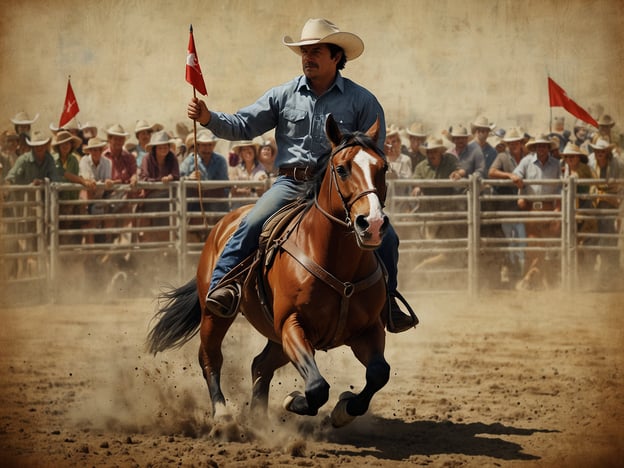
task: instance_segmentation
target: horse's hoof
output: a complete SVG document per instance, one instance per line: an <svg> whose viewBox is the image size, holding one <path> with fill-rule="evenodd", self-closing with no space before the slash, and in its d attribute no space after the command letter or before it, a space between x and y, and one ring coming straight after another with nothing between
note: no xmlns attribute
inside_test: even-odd
<svg viewBox="0 0 624 468"><path fill-rule="evenodd" d="M299 391L293 391L285 398L282 405L285 410L293 412L293 410L291 406L293 402L296 398L304 398L303 394Z"/></svg>
<svg viewBox="0 0 624 468"><path fill-rule="evenodd" d="M213 412L213 420L223 422L228 422L233 420L232 414L227 406L221 403L219 404L215 404Z"/></svg>
<svg viewBox="0 0 624 468"><path fill-rule="evenodd" d="M330 416L330 419L333 427L338 428L342 427L352 422L357 416L350 415L347 411L347 407L348 401L357 395L352 392L347 392L342 393L339 398L338 402L334 408Z"/></svg>

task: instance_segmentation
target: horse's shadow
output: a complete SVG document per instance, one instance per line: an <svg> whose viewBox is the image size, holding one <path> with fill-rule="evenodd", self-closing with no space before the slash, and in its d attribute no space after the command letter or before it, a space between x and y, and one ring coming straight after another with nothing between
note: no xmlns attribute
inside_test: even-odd
<svg viewBox="0 0 624 468"><path fill-rule="evenodd" d="M334 450L337 455L359 456L367 455L386 460L404 460L414 455L459 454L474 456L485 456L503 460L539 460L540 456L524 453L521 445L495 436L509 435L516 436L527 436L537 433L559 432L555 430L518 428L497 423L490 424L478 423L455 423L448 421L438 422L426 420L407 422L397 419L386 419L374 416L363 416L345 428L331 431L326 434L327 441L339 444L348 444L363 448L363 450Z"/></svg>

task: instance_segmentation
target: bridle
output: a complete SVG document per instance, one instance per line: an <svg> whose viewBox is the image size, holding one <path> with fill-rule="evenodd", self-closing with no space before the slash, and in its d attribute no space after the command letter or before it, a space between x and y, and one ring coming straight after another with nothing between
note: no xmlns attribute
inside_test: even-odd
<svg viewBox="0 0 624 468"><path fill-rule="evenodd" d="M338 184L336 168L333 163L335 155L344 150L351 147L362 146L356 138L350 138L345 140L335 147L330 156L329 160L331 175L330 182L328 188L328 198L331 204L332 192L332 185L335 184L337 192L339 196L345 212L345 219L344 221L334 216L319 205L318 200L318 192L314 199L315 207L329 219L339 224L345 226L349 231L353 229L350 213L353 206L358 200L370 194L374 194L378 196L383 208L385 201L379 194L377 188L368 189L361 192L354 196L349 201L342 193ZM382 153L375 147L374 149L377 155L383 157Z"/></svg>

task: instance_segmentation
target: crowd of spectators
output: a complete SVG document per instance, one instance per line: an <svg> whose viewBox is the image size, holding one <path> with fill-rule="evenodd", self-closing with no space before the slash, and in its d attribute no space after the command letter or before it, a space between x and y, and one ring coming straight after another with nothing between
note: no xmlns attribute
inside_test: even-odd
<svg viewBox="0 0 624 468"><path fill-rule="evenodd" d="M0 184L38 185L45 179L82 185L82 190L62 192L63 199L82 198L91 202L85 205L64 204L62 214L76 214L83 208L89 213L131 209L146 212L169 212L168 190L137 190L138 182L161 182L165 184L179 179L229 181L271 181L278 171L273 165L277 149L271 137L250 141L234 142L225 156L214 151L219 140L208 130L202 128L194 135L185 123L178 123L173 131L158 124L138 119L132 135L119 124L109 125L102 135L95 124L79 124L75 118L61 129L50 125L48 131L32 130L39 117L20 112L10 119L12 126L0 134ZM595 184L578 186L578 194L599 194L592 199L580 197L578 203L583 208L613 209L619 207L622 186L611 181L624 178L624 159L617 136L611 133L616 122L607 113L599 116L597 129L578 120L568 131L563 118L555 117L550 131L532 136L521 128L500 128L484 116L479 116L467 125L457 124L438 132L428 131L425 123L415 122L405 128L393 124L387 127L385 149L389 165L388 179L413 179L415 185L402 187L399 195L407 196L456 194L458 190L451 187L420 187L417 180L436 179L461 180L474 174L483 179L510 180L511 184L490 186L491 194L515 195L517 199L505 199L483 209L510 211L559 211L560 203L548 195L559 195L560 185L531 185L530 180L576 177L580 179L598 179ZM238 197L258 197L262 191L242 185L207 189L201 194L207 201L202 208L195 200L188 205L190 211L223 212L245 203L236 201ZM506 238L533 239L557 235L560 225L553 223L506 222L494 227ZM506 256L503 267L517 279L539 268L544 256L530 250L513 252ZM421 210L441 211L466 209L459 203L445 203L438 200L426 203L404 203L399 205L398 211ZM610 234L618 233L620 226L609 217L593 223L578 222L578 229ZM433 225L426 230L426 237L443 239L463 236L461 228ZM146 203L135 205L97 203L104 198L126 197L130 196L144 199ZM610 274L620 266L613 255L601 259L603 269ZM111 227L116 221L82 223L85 228ZM168 224L167 217L149 217L151 225ZM151 236L148 231L143 241L164 240L163 234ZM481 227L482 236L494 235L490 225ZM595 259L586 258L582 260L588 269L594 267ZM199 193L197 189L188 189L187 196L196 199ZM94 235L85 235L82 242L94 243ZM617 238L603 241L609 245L617 244ZM115 190L120 185L130 186L131 190ZM76 228L71 222L66 228Z"/></svg>

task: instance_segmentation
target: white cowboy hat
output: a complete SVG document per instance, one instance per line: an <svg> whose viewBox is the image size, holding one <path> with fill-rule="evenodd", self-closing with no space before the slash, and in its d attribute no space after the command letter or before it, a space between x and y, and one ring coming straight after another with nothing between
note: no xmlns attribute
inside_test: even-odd
<svg viewBox="0 0 624 468"><path fill-rule="evenodd" d="M139 120L136 122L135 131L134 129L135 135L139 132L145 130L149 130L155 132L163 130L163 125L156 123L152 125L150 125L147 121L143 120Z"/></svg>
<svg viewBox="0 0 624 468"><path fill-rule="evenodd" d="M468 137L469 135L468 131L462 124L455 126L451 129L450 134L451 138L458 137Z"/></svg>
<svg viewBox="0 0 624 468"><path fill-rule="evenodd" d="M518 128L514 127L513 127L506 131L506 132L502 140L507 143L518 141L522 141L524 138L524 132Z"/></svg>
<svg viewBox="0 0 624 468"><path fill-rule="evenodd" d="M29 115L25 112L21 112L17 113L14 117L10 119L13 124L18 125L30 125L35 122L38 118L39 116L38 112L33 119L30 119Z"/></svg>
<svg viewBox="0 0 624 468"><path fill-rule="evenodd" d="M120 136L126 137L129 135L120 124L116 124L109 127L106 131L107 135Z"/></svg>
<svg viewBox="0 0 624 468"><path fill-rule="evenodd" d="M26 137L26 141L27 145L32 147L35 146L41 146L47 144L50 140L50 136L46 137L44 133L40 131L35 131L28 137Z"/></svg>
<svg viewBox="0 0 624 468"><path fill-rule="evenodd" d="M74 149L83 141L77 137L72 134L67 130L59 130L54 136L52 140L52 146L57 146L67 142L71 142Z"/></svg>
<svg viewBox="0 0 624 468"><path fill-rule="evenodd" d="M83 147L83 151L88 151L92 149L105 147L107 143L103 141L96 137L95 137L88 139L88 144L84 146Z"/></svg>
<svg viewBox="0 0 624 468"><path fill-rule="evenodd" d="M445 144L443 139L439 137L430 136L427 140L423 146L421 146L422 149L427 151L442 148L443 148L445 152L448 148Z"/></svg>
<svg viewBox="0 0 624 468"><path fill-rule="evenodd" d="M471 123L471 127L473 130L477 128L487 128L491 130L492 130L497 126L493 123L489 122L489 118L488 120L487 117L483 116L479 116Z"/></svg>
<svg viewBox="0 0 624 468"><path fill-rule="evenodd" d="M202 130L198 132L197 133L196 143L216 143L218 139L217 138L210 130ZM191 136L191 142L190 142L192 145L192 138L193 134L189 133L190 138ZM187 142L187 146L189 145Z"/></svg>
<svg viewBox="0 0 624 468"><path fill-rule="evenodd" d="M146 149L150 150L149 149L154 146L163 145L171 145L175 141L168 135L166 131L162 130L154 133L151 136L149 143L146 144Z"/></svg>
<svg viewBox="0 0 624 468"><path fill-rule="evenodd" d="M552 147L552 140L545 134L540 134L539 136L531 138L525 145L527 149L529 149L533 146L539 144L546 144L550 146L548 147Z"/></svg>
<svg viewBox="0 0 624 468"><path fill-rule="evenodd" d="M411 124L409 128L406 129L406 133L411 136L420 137L427 137L428 133L422 123L421 123L416 122Z"/></svg>
<svg viewBox="0 0 624 468"><path fill-rule="evenodd" d="M394 124L391 124L390 126L386 128L386 138L393 135L399 135L400 133L400 127Z"/></svg>
<svg viewBox="0 0 624 468"><path fill-rule="evenodd" d="M610 150L614 148L614 145L610 143L607 140L600 138L594 143L590 141L589 146L594 150Z"/></svg>
<svg viewBox="0 0 624 468"><path fill-rule="evenodd" d="M244 147L253 147L255 150L256 154L257 154L259 150L261 145L258 142L250 140L243 140L245 141L240 141L235 144L231 147L231 151L238 153Z"/></svg>
<svg viewBox="0 0 624 468"><path fill-rule="evenodd" d="M320 43L328 43L337 45L343 49L347 60L353 60L360 56L364 49L364 43L357 35L346 32L341 32L337 26L328 20L319 18L308 19L302 30L300 41L295 41L288 35L283 38L283 44L299 55L301 55L300 47Z"/></svg>
<svg viewBox="0 0 624 468"><path fill-rule="evenodd" d="M58 127L52 123L48 124L50 129L53 133L56 133L61 130L70 130L78 132L80 130L80 126L78 122L75 118L71 119L71 120L61 127Z"/></svg>

